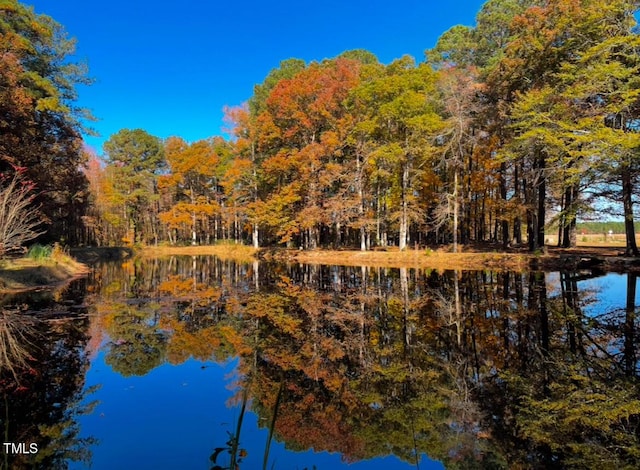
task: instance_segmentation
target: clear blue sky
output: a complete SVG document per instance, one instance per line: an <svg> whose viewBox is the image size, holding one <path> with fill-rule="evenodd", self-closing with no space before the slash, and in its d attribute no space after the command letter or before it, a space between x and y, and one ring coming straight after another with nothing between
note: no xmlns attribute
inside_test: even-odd
<svg viewBox="0 0 640 470"><path fill-rule="evenodd" d="M264 77L284 59L295 57L310 61L333 57L346 50L360 48L370 50L385 64L407 53L422 62L425 50L433 46L440 34L456 24L471 25L484 0L467 0L455 2L405 0L387 1L373 0L279 1L275 2L244 0L218 2L214 0L153 1L144 0L22 0L33 6L36 12L47 14L63 25L78 42L77 57L87 61L95 84L80 89L80 105L90 109L99 121L92 126L101 134L99 138L87 137L86 142L100 153L103 141L122 128L141 128L161 138L177 135L192 141L222 134L223 105L239 105L251 97L254 85L263 81Z"/></svg>

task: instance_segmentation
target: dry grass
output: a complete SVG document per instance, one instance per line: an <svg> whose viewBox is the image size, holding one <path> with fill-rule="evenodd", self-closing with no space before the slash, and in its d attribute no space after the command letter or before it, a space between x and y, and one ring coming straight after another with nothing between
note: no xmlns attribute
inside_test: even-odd
<svg viewBox="0 0 640 470"><path fill-rule="evenodd" d="M240 262L251 262L256 260L257 249L249 246L237 244L225 244L223 245L195 246L149 246L143 248L135 254L145 257L164 257L178 255L196 256L201 255L214 255L225 260L234 260Z"/></svg>
<svg viewBox="0 0 640 470"><path fill-rule="evenodd" d="M614 234L610 235L606 234L577 234L577 247L601 247L624 248L626 244L626 239L625 234ZM557 243L557 235L551 235L546 237L546 244L550 246L555 246ZM640 235L636 239L637 243L640 244Z"/></svg>
<svg viewBox="0 0 640 470"><path fill-rule="evenodd" d="M475 252L449 253L445 251L410 250L402 252L392 246L386 251L333 251L329 250L307 251L268 249L258 250L245 245L217 245L213 246L184 246L180 247L162 246L157 247L151 246L144 248L136 254L146 257L162 257L178 255L196 256L201 255L214 255L222 259L230 259L241 262L251 262L256 260L259 252L262 258L313 264L326 264L352 266L392 267L408 267L442 269L488 269L525 270L529 265L529 256L516 253L499 253Z"/></svg>
<svg viewBox="0 0 640 470"><path fill-rule="evenodd" d="M43 259L35 260L27 258L21 258L3 261L0 270L0 292L13 292L46 287L53 287L89 272L87 266L78 262L60 250L54 250L50 257Z"/></svg>
<svg viewBox="0 0 640 470"><path fill-rule="evenodd" d="M326 264L348 266L362 266L400 268L404 267L443 270L496 270L523 271L531 269L561 269L567 266L567 257L589 257L601 259L612 259L620 254L620 248L624 248L624 235L616 235L599 244L598 235L590 235L586 240L582 239L577 248L569 249L554 248L552 237L548 240L548 253L528 253L525 247L504 252L496 245L461 246L459 253L452 253L449 246L435 250L411 249L402 252L396 247L389 247L385 250L375 250L366 252L351 250L320 250L306 251L264 248L258 250L245 245L186 246L180 247L163 246L157 247L146 247L137 252L139 256L150 257L214 255L222 259L234 260L240 262L252 262L258 258L262 259L313 264Z"/></svg>
<svg viewBox="0 0 640 470"><path fill-rule="evenodd" d="M514 253L471 252L452 253L444 251L410 250L401 252L397 248L386 251L303 251L297 252L289 251L284 255L297 262L312 264L328 264L348 266L361 266L397 268L404 267L443 270L481 270L485 269L498 270L514 270L519 271L527 269L533 255ZM275 259L281 257L276 255Z"/></svg>
<svg viewBox="0 0 640 470"><path fill-rule="evenodd" d="M348 266L365 266L399 268L404 267L443 270L463 270L526 271L532 269L554 270L571 268L577 262L592 260L603 269L620 269L615 267L624 246L624 241L615 240L601 246L590 240L592 244L584 244L574 248L567 249L547 246L543 252L531 253L524 247L502 251L493 245L461 246L459 253L452 253L449 246L433 250L407 250L401 253L396 247L390 247L385 251L336 251L322 250L314 251L276 250L266 255L276 259L313 264L328 264Z"/></svg>

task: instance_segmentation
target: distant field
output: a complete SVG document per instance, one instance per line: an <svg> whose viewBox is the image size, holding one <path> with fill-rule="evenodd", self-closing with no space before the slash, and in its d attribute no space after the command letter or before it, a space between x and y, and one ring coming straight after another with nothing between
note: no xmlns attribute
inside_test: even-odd
<svg viewBox="0 0 640 470"><path fill-rule="evenodd" d="M623 221L610 221L608 222L579 222L577 225L577 233L597 234L608 233L610 229L615 234L624 234L625 229ZM640 234L640 223L635 223L636 232Z"/></svg>
<svg viewBox="0 0 640 470"><path fill-rule="evenodd" d="M583 235L578 232L577 239L577 246L594 246L601 247L605 246L618 247L616 246L625 247L625 233L615 233L611 235L601 233L599 234L585 234ZM546 244L550 246L553 246L557 244L558 237L555 235L550 235L545 238ZM636 240L640 245L640 236L636 236Z"/></svg>

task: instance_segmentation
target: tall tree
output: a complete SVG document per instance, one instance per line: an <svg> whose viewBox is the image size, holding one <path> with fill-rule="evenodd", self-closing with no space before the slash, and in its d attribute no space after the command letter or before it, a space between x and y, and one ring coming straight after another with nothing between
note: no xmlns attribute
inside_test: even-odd
<svg viewBox="0 0 640 470"><path fill-rule="evenodd" d="M260 83L254 87L254 94L248 104L251 115L255 117L264 111L266 107L266 102L271 92L280 81L291 78L306 68L306 63L301 59L291 58L280 62L279 67L271 70L261 85Z"/></svg>
<svg viewBox="0 0 640 470"><path fill-rule="evenodd" d="M261 166L266 179L277 192L267 199L267 211L271 214L272 226L276 229L281 240L285 242L297 237L305 247L315 248L319 245L322 226L330 223L326 209L327 198L334 192L340 172L340 146L344 129L340 126L345 110L342 104L349 92L358 82L359 62L345 59L337 59L320 64L315 63L290 79L279 81L267 99L267 110L259 116L263 138L261 148L270 149Z"/></svg>
<svg viewBox="0 0 640 470"><path fill-rule="evenodd" d="M384 207L384 216L397 227L399 248L404 251L409 242L409 229L412 222L423 222L426 218L424 203L419 197L424 174L433 165L427 164L434 154L433 145L437 133L442 127L442 120L437 112L436 95L436 76L431 67L425 64L416 67L412 58L405 57L390 64L381 77L364 83L355 93L355 100L360 102L360 108L367 110L366 118L358 125L365 130L375 146L369 157L374 162L377 191L377 204L379 208ZM383 213L378 210L379 218Z"/></svg>
<svg viewBox="0 0 640 470"><path fill-rule="evenodd" d="M230 126L230 132L234 135L235 139L232 150L233 156L233 162L224 179L226 191L232 194L232 199L243 208L245 217L250 226L251 242L254 248L260 247L259 231L261 220L259 210L261 203L259 196L259 163L260 157L257 150L257 128L247 105L242 106L225 108L225 120Z"/></svg>
<svg viewBox="0 0 640 470"><path fill-rule="evenodd" d="M601 40L584 52L576 63L567 65L560 76L563 81L566 97L579 105L579 133L574 137L589 160L589 165L597 172L605 187L605 194L613 195L622 204L626 238L626 252L630 255L639 255L635 234L633 201L640 172L640 136L638 125L640 118L640 100L638 94L640 67L640 38L632 32L636 24L634 13L638 7L638 2L620 1L606 3L606 11L610 20ZM599 17L594 13L594 21Z"/></svg>
<svg viewBox="0 0 640 470"><path fill-rule="evenodd" d="M164 149L160 140L141 129L124 129L110 137L104 145L104 152L113 173L113 184L123 200L123 213L128 231L132 231L131 243L158 241L158 177L165 167Z"/></svg>
<svg viewBox="0 0 640 470"><path fill-rule="evenodd" d="M446 219L444 215L450 216L453 220L452 236L453 240L453 251L457 253L457 245L459 240L461 208L468 207L465 218L463 243L468 242L471 223L471 178L475 171L473 160L476 140L474 119L478 111L477 101L473 98L480 86L476 80L473 68L445 68L440 71L438 86L442 95L443 114L446 119L444 131L438 136L443 145L442 161L438 163L443 169L441 179L448 185L441 188L445 211L440 208L436 223L441 225ZM475 224L484 224L479 218L485 215L476 212ZM468 184L463 184L462 175L466 176Z"/></svg>
<svg viewBox="0 0 640 470"><path fill-rule="evenodd" d="M160 214L160 218L170 229L176 229L182 225L189 225L191 229L190 239L193 245L198 244L198 220L205 221L218 210L217 204L213 195L213 179L219 159L214 150L212 142L204 140L198 141L190 145L180 138L172 137L165 142L164 149L170 172L160 177L159 184L173 194L172 207L167 211ZM202 229L199 234L202 241L204 233ZM203 229L208 229L205 223ZM190 221L184 224L185 220Z"/></svg>
<svg viewBox="0 0 640 470"><path fill-rule="evenodd" d="M87 181L80 169L85 162L81 144L81 121L89 115L75 104L77 96L76 85L89 83L84 66L73 61L75 42L68 37L62 26L48 16L35 14L33 9L13 0L0 3L0 116L0 172L12 173L14 168L24 168L24 177L35 183L38 194L34 202L41 204L49 229L49 238L64 239L73 242L80 241L82 221L81 217L86 207L88 197Z"/></svg>

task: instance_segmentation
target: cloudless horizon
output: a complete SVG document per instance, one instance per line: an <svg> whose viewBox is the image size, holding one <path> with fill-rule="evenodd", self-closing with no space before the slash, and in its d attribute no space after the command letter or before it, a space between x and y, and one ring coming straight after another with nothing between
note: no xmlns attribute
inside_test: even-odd
<svg viewBox="0 0 640 470"><path fill-rule="evenodd" d="M209 2L202 0L185 0L181 2L153 2L142 0L133 3L120 0L89 2L77 0L25 0L36 12L50 16L64 27L68 34L77 40L76 58L88 64L93 85L79 87L79 105L90 110L99 121L89 124L99 133L99 137L85 136L85 143L101 155L103 143L113 134L124 128L140 128L158 137L181 136L189 142L224 134L223 107L240 105L252 96L254 85L261 83L269 72L285 59L299 58L309 62L334 57L347 50L364 49L371 51L385 64L408 53L419 62L424 61L424 51L434 46L439 36L456 24L472 25L484 0L466 0L447 5L439 2L408 0L385 2L379 0L344 2L333 0L321 3L302 1L259 2L251 0L235 2Z"/></svg>

